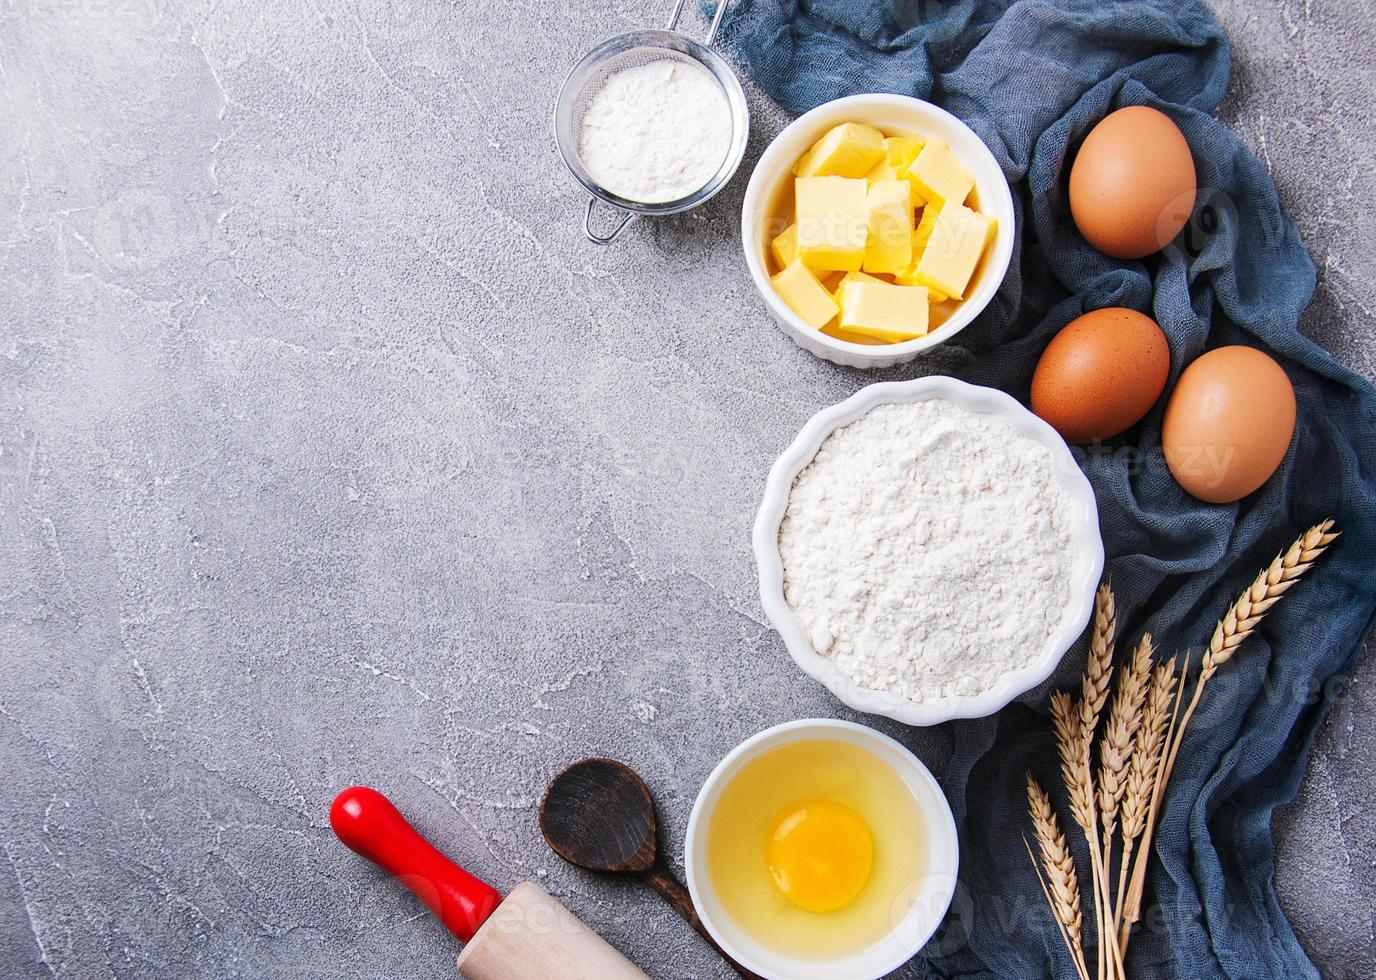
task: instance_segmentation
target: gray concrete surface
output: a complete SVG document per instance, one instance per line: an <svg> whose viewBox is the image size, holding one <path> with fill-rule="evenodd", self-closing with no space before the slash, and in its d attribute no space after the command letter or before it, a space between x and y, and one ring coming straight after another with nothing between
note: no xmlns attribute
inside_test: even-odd
<svg viewBox="0 0 1376 980"><path fill-rule="evenodd" d="M718 756L751 731L795 716L842 712L791 668L758 610L746 532L766 467L805 418L866 380L811 359L768 324L737 259L735 222L743 181L699 213L640 226L612 250L585 244L577 225L582 201L554 154L548 124L555 83L577 54L607 34L661 20L667 1L230 4L165 0L13 0L0 6L0 506L0 976L451 977L455 944L418 905L337 845L324 819L333 792L355 780L386 788L420 828L499 886L538 880L660 977L726 975L655 897L567 869L540 845L532 810L544 781L567 760L611 751L640 767L657 791L674 859L693 792ZM1324 273L1306 329L1366 375L1376 372L1373 16L1370 2L1252 0L1219 5L1236 47L1237 74L1224 116L1270 166ZM1281 819L1279 889L1307 947L1331 978L1376 976L1373 667L1369 658L1323 732L1302 797ZM748 163L786 118L752 90L756 126ZM917 750L940 766L942 735L919 733Z"/></svg>

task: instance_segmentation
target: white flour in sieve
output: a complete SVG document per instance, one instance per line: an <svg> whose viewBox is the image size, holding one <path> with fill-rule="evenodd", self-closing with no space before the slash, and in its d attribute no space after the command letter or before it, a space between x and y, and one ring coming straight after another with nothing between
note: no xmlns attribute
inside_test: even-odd
<svg viewBox="0 0 1376 980"><path fill-rule="evenodd" d="M698 65L671 59L662 59L612 73L590 103L582 119L580 157L589 175L602 187L626 199L646 203L661 203L685 197L708 183L726 158L732 138L732 116L726 96L713 75Z"/></svg>
<svg viewBox="0 0 1376 980"><path fill-rule="evenodd" d="M816 652L835 661L858 686L919 702L987 691L1004 675L1036 660L1069 607L1072 502L1053 477L1050 452L996 415L970 412L940 398L906 404L884 404L830 435L793 484L779 536L787 601L799 616Z"/></svg>

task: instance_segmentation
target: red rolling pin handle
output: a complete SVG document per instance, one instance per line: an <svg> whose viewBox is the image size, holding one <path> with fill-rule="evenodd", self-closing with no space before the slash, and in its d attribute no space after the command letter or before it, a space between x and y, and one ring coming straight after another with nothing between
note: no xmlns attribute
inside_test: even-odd
<svg viewBox="0 0 1376 980"><path fill-rule="evenodd" d="M450 932L467 943L501 902L501 895L493 888L454 864L419 835L384 795L369 787L355 786L342 791L333 802L329 815L332 828L342 842L357 853L372 861L397 878L430 908Z"/></svg>

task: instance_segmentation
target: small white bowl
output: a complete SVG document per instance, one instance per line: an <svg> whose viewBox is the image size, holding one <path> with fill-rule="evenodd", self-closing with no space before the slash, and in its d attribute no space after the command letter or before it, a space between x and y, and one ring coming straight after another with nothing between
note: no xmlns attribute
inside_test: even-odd
<svg viewBox="0 0 1376 980"><path fill-rule="evenodd" d="M1047 679L1088 624L1104 561L1095 494L1063 439L1051 427L1006 393L940 375L905 381L872 384L812 417L772 467L752 532L763 608L798 666L829 689L839 700L858 711L881 715L911 725L934 725L954 719L988 716ZM783 566L777 541L795 476L812 461L823 441L835 430L855 421L879 404L915 402L934 398L944 399L970 412L996 414L1010 422L1017 432L1047 447L1052 456L1052 475L1073 502L1070 600L1059 627L1025 668L1003 675L995 686L977 695L958 695L919 703L857 686L837 663L816 653L800 620L785 598Z"/></svg>
<svg viewBox="0 0 1376 980"><path fill-rule="evenodd" d="M819 106L796 119L777 136L755 165L745 194L742 212L742 241L749 271L770 312L797 344L817 356L849 367L880 368L910 361L920 353L953 338L989 304L1004 279L1012 255L1015 219L1009 183L990 150L966 124L936 105L910 97L884 94L865 94L838 99ZM770 282L766 257L771 203L798 158L832 127L844 122L862 122L893 131L908 131L943 138L974 175L979 209L998 219L992 250L976 274L974 289L949 320L927 336L897 344L867 345L837 339L807 325L780 298Z"/></svg>
<svg viewBox="0 0 1376 980"><path fill-rule="evenodd" d="M804 719L775 726L753 736L726 755L705 781L693 807L686 834L685 857L687 887L702 923L719 946L742 966L767 980L878 980L907 962L925 945L945 916L956 887L960 847L952 812L940 786L925 765L898 742L870 728L850 722L827 719ZM820 738L847 742L863 747L887 763L911 790L924 820L928 859L923 875L899 897L908 906L890 933L876 944L849 957L823 961L796 959L779 954L753 940L745 929L728 915L716 894L707 867L707 831L711 815L725 787L753 758L789 742Z"/></svg>

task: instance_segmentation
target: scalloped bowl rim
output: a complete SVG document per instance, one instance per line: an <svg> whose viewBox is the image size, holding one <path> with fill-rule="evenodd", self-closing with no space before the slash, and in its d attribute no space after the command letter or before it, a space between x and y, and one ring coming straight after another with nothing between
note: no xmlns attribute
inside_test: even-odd
<svg viewBox="0 0 1376 980"><path fill-rule="evenodd" d="M1065 442L1050 426L1004 392L940 375L867 385L843 401L817 412L772 466L752 532L763 609L797 665L852 709L921 727L955 719L983 717L995 713L1016 698L1046 681L1089 623L1104 561L1095 493ZM881 404L913 402L941 397L969 411L997 414L1010 422L1018 432L1047 447L1051 453L1053 478L1070 496L1074 517L1070 531L1073 553L1069 603L1065 615L1036 658L1021 669L1004 674L992 688L974 695L956 695L919 703L857 686L835 662L816 653L796 613L785 599L778 536L794 480L829 435Z"/></svg>

